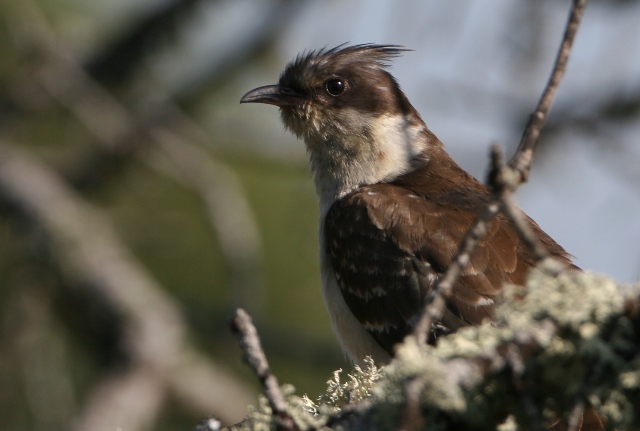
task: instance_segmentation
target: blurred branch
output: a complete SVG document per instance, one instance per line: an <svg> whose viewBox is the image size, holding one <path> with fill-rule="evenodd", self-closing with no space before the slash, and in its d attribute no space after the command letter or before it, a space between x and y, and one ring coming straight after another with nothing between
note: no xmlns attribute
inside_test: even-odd
<svg viewBox="0 0 640 431"><path fill-rule="evenodd" d="M210 224L214 229L232 277L228 288L233 306L241 304L255 313L260 314L264 291L262 280L262 267L260 233L239 181L231 170L211 157L203 150L191 144L170 130L157 128L150 131L157 146L145 159L157 170L161 170L176 180L196 190L205 204L210 220ZM159 158L165 159L169 163L158 163Z"/></svg>
<svg viewBox="0 0 640 431"><path fill-rule="evenodd" d="M209 94L223 86L247 68L255 59L271 49L287 27L283 24L291 20L300 9L310 3L290 0L273 0L269 12L263 15L260 24L250 27L246 27L247 34L243 36L242 41L218 58L212 56L211 63L196 76L191 77L183 87L178 89L170 96L181 106L189 106L202 99L204 95Z"/></svg>
<svg viewBox="0 0 640 431"><path fill-rule="evenodd" d="M544 153L548 149L567 141L565 133L577 136L582 145L589 144L599 154L598 161L598 166L607 170L610 175L617 177L623 182L632 186L627 189L640 194L640 189L631 185L640 183L640 171L636 167L635 161L637 157L634 150L637 146L634 138L637 125L640 120L640 87L630 91L621 87L617 89L609 90L605 97L594 100L581 97L577 97L567 100L555 109L545 128L545 138L541 143L539 154L543 157L552 156L552 152Z"/></svg>
<svg viewBox="0 0 640 431"><path fill-rule="evenodd" d="M0 204L9 206L19 218L29 220L46 234L48 248L58 272L68 285L89 290L96 295L107 299L123 318L122 342L130 360L126 368L105 377L90 396L84 414L78 422L78 429L89 430L114 429L114 424L130 430L147 428L155 420L168 393L176 393L179 399L205 408L207 414L214 410L224 420L229 421L241 415L245 405L250 399L249 391L213 364L197 355L185 338L186 326L179 309L173 301L119 242L110 224L93 208L65 186L59 177L44 165L13 147L0 143ZM198 380L199 386L188 383ZM202 385L206 385L208 390L202 391Z"/></svg>
<svg viewBox="0 0 640 431"><path fill-rule="evenodd" d="M85 63L88 74L101 83L109 87L129 80L143 61L148 58L148 54L162 45L182 28L192 24L184 18L192 16L192 11L206 1L200 0L175 0L159 7L147 15L139 19L101 52ZM228 83L229 79L235 76L257 57L273 46L285 27L283 26L304 3L287 0L271 0L268 12L261 15L261 20L258 25L246 26L242 41L223 53L211 56L211 63L193 76L169 98L177 101L182 105L189 105L199 100L210 91Z"/></svg>
<svg viewBox="0 0 640 431"><path fill-rule="evenodd" d="M2 307L2 346L6 349L3 355L3 374L14 371L7 367L6 355L13 356L12 360L18 372L12 374L21 381L22 390L16 390L3 378L3 392L23 393L32 422L31 429L66 429L71 421L77 409L78 399L72 380L72 366L69 356L69 343L54 313L52 299L42 287L42 273L36 270L26 270L11 278L2 288L10 292ZM4 420L10 415L9 411L3 411Z"/></svg>
<svg viewBox="0 0 640 431"><path fill-rule="evenodd" d="M609 90L606 98L599 99L595 104L592 97L588 98L577 98L566 101L558 106L549 120L544 133L555 133L566 128L580 128L591 132L603 123L616 121L635 120L640 114L640 87L631 92L625 89L620 88L616 90ZM576 111L576 106L582 108Z"/></svg>
<svg viewBox="0 0 640 431"><path fill-rule="evenodd" d="M180 24L180 20L188 17L199 4L205 0L175 0L168 2L162 2L155 5L151 12L137 20L134 25L129 28L98 54L89 60L86 65L87 73L102 84L109 86L126 81L140 64L146 59L146 55L158 45L166 41L169 33L175 33Z"/></svg>
<svg viewBox="0 0 640 431"><path fill-rule="evenodd" d="M68 110L95 138L95 144L70 163L65 170L65 175L77 189L92 188L107 181L123 169L136 155L155 170L161 166L157 163L159 152L163 153L175 169L161 169L162 173L171 175L174 179L191 188L200 196L208 211L211 224L230 272L232 281L229 291L232 296L231 302L241 303L259 314L262 292L261 242L257 225L241 184L232 171L213 159L210 154L194 145L185 135L194 136L204 142L207 138L206 134L177 107L168 103L160 105L152 112L143 114L127 108L87 74L73 56L57 44L44 19L37 19L39 29L32 44L44 52L45 64L33 74L37 85ZM38 11L30 8L31 15L39 16Z"/></svg>

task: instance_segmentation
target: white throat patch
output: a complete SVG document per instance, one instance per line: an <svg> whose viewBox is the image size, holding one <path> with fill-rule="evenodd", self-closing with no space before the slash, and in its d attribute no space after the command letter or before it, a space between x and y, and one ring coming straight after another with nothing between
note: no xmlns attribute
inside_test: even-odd
<svg viewBox="0 0 640 431"><path fill-rule="evenodd" d="M321 219L335 201L360 186L389 181L413 169L412 160L426 149L428 143L420 135L426 128L421 121L416 122L404 115L366 116L355 110L346 110L342 115L342 121L349 125L348 130L363 130L363 132L344 135L345 129L338 131L338 137L342 133L345 142L330 145L343 147L343 151L332 151L319 146L328 145L324 142L307 142L316 189L320 201Z"/></svg>

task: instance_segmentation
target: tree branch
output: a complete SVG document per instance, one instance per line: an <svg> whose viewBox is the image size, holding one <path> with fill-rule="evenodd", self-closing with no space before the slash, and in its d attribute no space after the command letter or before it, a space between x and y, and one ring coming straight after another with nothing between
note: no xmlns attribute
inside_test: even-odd
<svg viewBox="0 0 640 431"><path fill-rule="evenodd" d="M46 94L65 108L94 138L94 146L74 158L64 171L64 175L74 188L81 190L106 182L137 157L152 168L160 171L194 190L201 199L208 213L210 224L220 245L226 265L231 270L230 302L260 304L262 281L261 241L256 221L241 184L234 172L186 137L194 136L201 141L206 141L208 135L175 105L165 102L148 113L127 107L85 72L74 56L59 43L38 8L29 1L21 2L20 10L31 18L32 32L29 42L45 63L34 72L29 84L42 88ZM162 165L156 162L161 159L169 162ZM254 311L258 312L260 307L256 306Z"/></svg>
<svg viewBox="0 0 640 431"><path fill-rule="evenodd" d="M454 285L482 239L486 235L488 228L498 212L502 209L507 217L511 219L519 235L533 250L537 258L542 259L547 255L546 250L542 250L525 222L522 214L513 203L510 195L521 183L525 182L528 178L535 148L539 139L540 133L564 73L574 39L586 6L587 0L574 0L564 35L551 75L535 110L531 116L523 134L518 150L510 162L508 168L504 166L501 155L494 149L492 153L492 168L489 180L489 186L492 190L493 196L480 215L474 222L463 239L454 258L443 275L438 281L426 299L423 313L413 332L420 345L426 345L433 322L441 318L444 307ZM503 184L495 183L497 178L502 178ZM518 177L507 182L506 178L513 178L515 173Z"/></svg>
<svg viewBox="0 0 640 431"><path fill-rule="evenodd" d="M524 131L517 152L509 162L509 166L521 176L518 184L528 181L533 155L550 109L555 97L560 83L564 75L574 40L586 7L587 0L573 0L573 4L560 48L558 52L552 72L536 108L530 117Z"/></svg>
<svg viewBox="0 0 640 431"><path fill-rule="evenodd" d="M278 420L277 424L280 429L288 431L294 431L299 429L287 410L287 403L278 383L276 376L271 373L266 356L262 348L258 334L250 316L243 309L237 309L234 317L231 322L231 327L237 338L244 355L245 360L258 377L263 387L266 396L273 413Z"/></svg>
<svg viewBox="0 0 640 431"><path fill-rule="evenodd" d="M226 421L232 421L242 414L243 408L236 403L250 403L251 391L233 379L219 366L199 356L186 338L186 324L178 306L173 301L120 242L108 221L94 208L70 190L58 175L41 163L14 147L0 143L0 205L11 209L16 219L30 221L46 238L46 246L56 271L67 285L86 290L96 297L102 298L101 305L113 308L113 312L122 318L121 341L129 359L128 366L103 378L89 396L82 416L78 419L79 429L110 429L116 424L127 429L147 429L159 414L166 396L170 393L207 413L216 412Z"/></svg>

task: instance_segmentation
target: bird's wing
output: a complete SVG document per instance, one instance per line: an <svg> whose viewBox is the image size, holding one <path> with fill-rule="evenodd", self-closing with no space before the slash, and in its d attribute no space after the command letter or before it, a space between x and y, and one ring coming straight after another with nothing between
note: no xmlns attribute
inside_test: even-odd
<svg viewBox="0 0 640 431"><path fill-rule="evenodd" d="M415 194L403 187L390 184L378 184L360 188L334 203L326 216L324 228L325 252L332 266L344 299L354 315L383 348L393 355L393 346L398 343L410 332L420 316L425 297L452 260L464 235L476 216L470 210L440 203ZM434 334L451 332L462 326L479 324L485 319L492 317L496 297L505 282L521 282L527 269L534 262L527 253L516 249L521 247L517 235L505 219L501 218L493 223L487 236L481 243L454 288L441 321L434 328Z"/></svg>

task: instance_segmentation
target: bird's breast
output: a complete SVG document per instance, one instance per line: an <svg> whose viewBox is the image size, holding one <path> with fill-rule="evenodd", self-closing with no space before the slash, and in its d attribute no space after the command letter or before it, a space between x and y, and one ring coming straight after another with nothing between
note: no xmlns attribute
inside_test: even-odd
<svg viewBox="0 0 640 431"><path fill-rule="evenodd" d="M371 356L377 364L389 363L390 356L372 337L353 314L346 303L338 284L335 273L326 254L323 233L324 218L322 218L320 228L320 260L323 297L330 316L333 329L343 350L354 363L361 366L365 365L363 360L367 356Z"/></svg>

